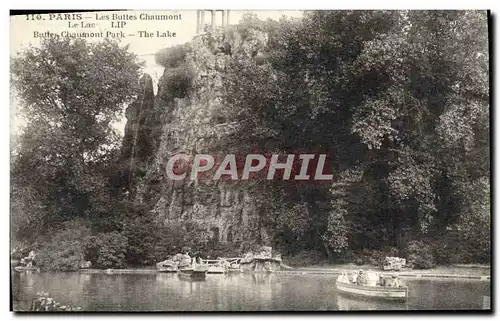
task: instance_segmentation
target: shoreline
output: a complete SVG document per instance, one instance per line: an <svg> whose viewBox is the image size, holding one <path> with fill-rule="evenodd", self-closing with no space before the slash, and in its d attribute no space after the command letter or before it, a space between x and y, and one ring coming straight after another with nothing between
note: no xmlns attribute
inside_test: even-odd
<svg viewBox="0 0 500 321"><path fill-rule="evenodd" d="M451 278L466 279L491 280L491 265L467 264L458 264L447 266L438 266L434 268L426 269L416 269L404 268L399 271L385 271L376 266L368 265L362 265L358 266L353 264L346 264L348 265L316 266L301 267L294 270L284 271L282 272L292 272L296 271L305 272L309 274L339 274L343 272L350 272L362 269L365 271L371 270L372 271L378 272L383 275L397 275L403 278Z"/></svg>
<svg viewBox="0 0 500 321"><path fill-rule="evenodd" d="M324 274L337 275L343 272L349 272L361 269L366 271L370 270L378 272L384 275L397 275L402 278L421 279L443 278L450 279L468 279L486 281L491 281L491 267L487 266L473 266L465 267L463 266L439 267L431 269L421 270L404 269L400 271L384 271L372 266L356 266L340 266L318 267L313 266L287 269L271 272L272 274L285 275L317 275ZM145 268L107 269L81 269L75 272L89 274L155 274L160 273L154 268ZM249 273L269 273L267 272L241 272L246 274Z"/></svg>

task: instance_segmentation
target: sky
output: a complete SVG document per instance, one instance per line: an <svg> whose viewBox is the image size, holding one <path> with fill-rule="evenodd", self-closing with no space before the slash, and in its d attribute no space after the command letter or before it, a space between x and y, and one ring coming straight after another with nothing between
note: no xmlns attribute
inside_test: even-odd
<svg viewBox="0 0 500 321"><path fill-rule="evenodd" d="M145 61L144 71L153 77L156 92L157 79L163 74L163 68L155 63L154 54L161 49L190 41L196 33L196 22L197 16L195 10L185 11L160 11L124 11L102 12L87 12L82 14L82 21L57 20L58 16L42 15L39 20L35 17L17 16L10 16L10 56L14 57L20 52L31 45L36 46L40 45L40 38L34 36L35 32L42 33L46 32L59 33L63 31L78 32L86 31L93 32L122 30L126 36L122 41L122 45L129 45L129 50L138 55L141 60ZM158 15L180 15L181 20L121 20L127 23L122 29L112 28L111 21L97 18L111 17L112 14L121 15L125 14L138 16L144 13ZM19 104L14 94L11 94L11 104L10 108L11 116L11 133L14 134L19 132L25 122L18 112ZM270 18L277 20L284 15L288 17L302 17L302 11L252 11L262 19ZM138 32L143 30L151 32L162 31L176 32L176 37L164 38L153 37L149 38L138 36ZM246 11L231 11L229 17L229 24L237 24ZM125 122L124 116L114 126L119 132L123 133ZM87 28L82 28L80 22L88 23L94 23L95 27ZM210 13L206 12L205 23L210 23ZM217 13L216 20L221 21L221 13ZM76 23L78 27L69 27L75 24Z"/></svg>

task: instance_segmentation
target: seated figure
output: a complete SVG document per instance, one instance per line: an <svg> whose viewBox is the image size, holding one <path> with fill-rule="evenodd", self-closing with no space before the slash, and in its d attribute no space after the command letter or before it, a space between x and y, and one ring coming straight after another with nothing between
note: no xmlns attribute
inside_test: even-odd
<svg viewBox="0 0 500 321"><path fill-rule="evenodd" d="M344 272L343 272L338 276L337 281L337 282L344 283L350 283L349 279L346 273Z"/></svg>
<svg viewBox="0 0 500 321"><path fill-rule="evenodd" d="M392 278L386 279L386 281L385 286L390 287L401 287L400 282L397 276L395 275L393 275Z"/></svg>
<svg viewBox="0 0 500 321"><path fill-rule="evenodd" d="M368 271L366 274L366 285L369 286L376 286L378 282L379 278L379 276L377 272L372 271Z"/></svg>
<svg viewBox="0 0 500 321"><path fill-rule="evenodd" d="M354 271L351 276L351 282L355 284L357 284L358 275L356 271Z"/></svg>
<svg viewBox="0 0 500 321"><path fill-rule="evenodd" d="M357 280L357 284L360 285L365 285L367 284L367 280L366 276L363 271L364 270L360 270L359 273Z"/></svg>

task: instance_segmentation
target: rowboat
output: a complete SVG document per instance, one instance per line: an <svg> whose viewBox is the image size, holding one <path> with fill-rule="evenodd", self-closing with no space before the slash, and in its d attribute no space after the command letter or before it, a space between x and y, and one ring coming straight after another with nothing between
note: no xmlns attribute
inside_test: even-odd
<svg viewBox="0 0 500 321"><path fill-rule="evenodd" d="M194 280L205 280L207 272L207 268L201 269L197 269L190 268L186 269L182 269L178 271L178 276L183 279Z"/></svg>
<svg viewBox="0 0 500 321"><path fill-rule="evenodd" d="M207 272L209 274L221 274L225 273L226 268L224 263L225 263L224 259L219 258L215 260L205 259L206 260L201 259L199 268L200 267L205 267L208 269Z"/></svg>
<svg viewBox="0 0 500 321"><path fill-rule="evenodd" d="M242 272L241 268L237 267L239 268L229 267L226 272L229 273L238 273Z"/></svg>
<svg viewBox="0 0 500 321"><path fill-rule="evenodd" d="M172 260L168 259L157 263L156 266L158 272L169 273L176 273L178 270L178 263L177 263Z"/></svg>
<svg viewBox="0 0 500 321"><path fill-rule="evenodd" d="M342 292L360 296L382 299L401 300L408 300L408 287L406 286L397 287L377 286L366 286L350 283L336 282L336 286L338 290Z"/></svg>
<svg viewBox="0 0 500 321"><path fill-rule="evenodd" d="M221 274L225 273L225 268L221 266L209 266L207 272L209 274Z"/></svg>
<svg viewBox="0 0 500 321"><path fill-rule="evenodd" d="M19 271L17 272L30 271L35 271L39 272L40 270L39 268L35 267L30 267L18 266L13 268L15 269L13 270Z"/></svg>
<svg viewBox="0 0 500 321"><path fill-rule="evenodd" d="M163 267L157 268L157 271L163 273L174 273L178 272L178 269L174 266L169 266L167 267Z"/></svg>

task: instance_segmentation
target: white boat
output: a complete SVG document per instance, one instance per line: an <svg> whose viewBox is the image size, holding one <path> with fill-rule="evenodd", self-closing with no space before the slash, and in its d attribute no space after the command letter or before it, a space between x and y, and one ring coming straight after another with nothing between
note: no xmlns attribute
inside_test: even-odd
<svg viewBox="0 0 500 321"><path fill-rule="evenodd" d="M178 274L179 278L183 279L192 280L205 280L207 272L207 268L186 268L184 269L179 269Z"/></svg>
<svg viewBox="0 0 500 321"><path fill-rule="evenodd" d="M225 263L224 259L219 258L215 260L206 259L200 261L200 266L203 266L207 268L207 273L210 274L224 274L226 271Z"/></svg>
<svg viewBox="0 0 500 321"><path fill-rule="evenodd" d="M366 286L350 283L336 282L336 286L338 290L342 292L360 296L375 298L397 300L408 300L408 291L409 291L407 286L394 287L380 286Z"/></svg>
<svg viewBox="0 0 500 321"><path fill-rule="evenodd" d="M158 272L163 273L174 273L178 272L178 270L176 266L165 266L163 267L158 267L157 270Z"/></svg>
<svg viewBox="0 0 500 321"><path fill-rule="evenodd" d="M242 271L240 267L230 267L228 268L227 268L226 272L229 273L241 273Z"/></svg>
<svg viewBox="0 0 500 321"><path fill-rule="evenodd" d="M212 265L213 266L208 266L207 274L224 274L226 270L224 267L220 266L216 266Z"/></svg>
<svg viewBox="0 0 500 321"><path fill-rule="evenodd" d="M35 271L39 272L41 270L37 267L30 267L20 266L16 266L18 267L14 267L14 270L19 272L28 271Z"/></svg>

